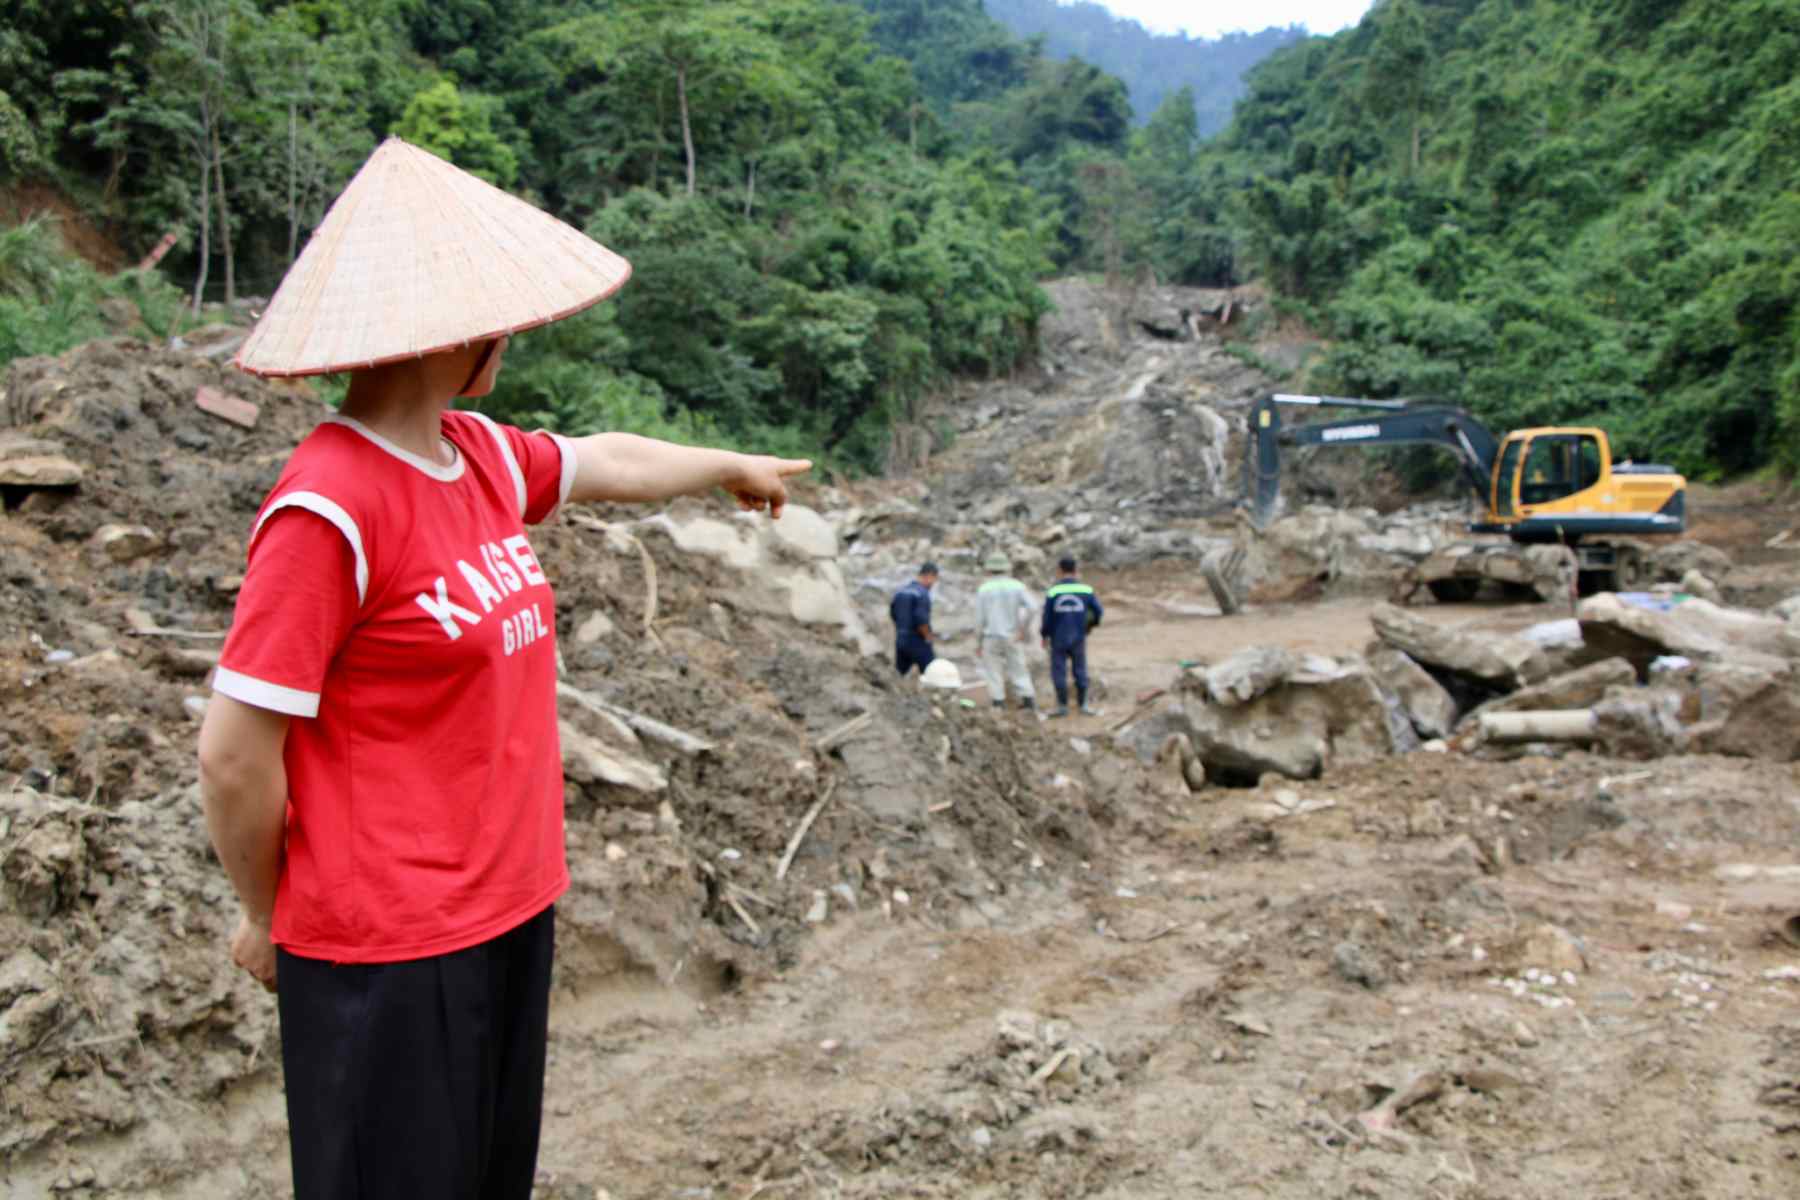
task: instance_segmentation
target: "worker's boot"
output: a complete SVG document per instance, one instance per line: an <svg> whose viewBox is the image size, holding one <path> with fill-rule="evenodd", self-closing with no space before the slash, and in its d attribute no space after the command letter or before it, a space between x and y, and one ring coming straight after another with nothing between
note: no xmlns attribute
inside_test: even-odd
<svg viewBox="0 0 1800 1200"><path fill-rule="evenodd" d="M1050 715L1053 718L1063 718L1069 716L1070 711L1065 697L1059 697L1057 707Z"/></svg>
<svg viewBox="0 0 1800 1200"><path fill-rule="evenodd" d="M1034 697L1026 696L1019 699L1019 708L1024 711L1035 711L1036 706Z"/></svg>
<svg viewBox="0 0 1800 1200"><path fill-rule="evenodd" d="M1098 715L1098 710L1089 703L1087 698L1086 691L1082 690L1077 695L1079 711L1085 715Z"/></svg>
<svg viewBox="0 0 1800 1200"><path fill-rule="evenodd" d="M1004 708L1004 701L1000 699L995 699L991 701L991 707L996 710Z"/></svg>

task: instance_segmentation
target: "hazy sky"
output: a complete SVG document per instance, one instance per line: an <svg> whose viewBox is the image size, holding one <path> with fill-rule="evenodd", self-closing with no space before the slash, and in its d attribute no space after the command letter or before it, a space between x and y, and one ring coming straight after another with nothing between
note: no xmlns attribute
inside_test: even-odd
<svg viewBox="0 0 1800 1200"><path fill-rule="evenodd" d="M1150 31L1160 33L1185 32L1192 37L1214 37L1233 30L1253 32L1273 26L1304 25L1313 33L1330 34L1357 23L1372 5L1372 0L1095 0L1120 17L1136 20Z"/></svg>

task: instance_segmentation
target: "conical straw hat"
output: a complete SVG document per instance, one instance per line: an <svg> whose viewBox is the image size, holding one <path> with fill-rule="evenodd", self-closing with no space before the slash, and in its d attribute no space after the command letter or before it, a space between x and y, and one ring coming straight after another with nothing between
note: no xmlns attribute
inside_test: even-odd
<svg viewBox="0 0 1800 1200"><path fill-rule="evenodd" d="M246 372L266 376L299 376L349 370L414 357L545 324L589 307L620 289L632 273L629 262L567 224L398 137L390 138L375 151L334 203L286 277L234 361Z"/></svg>

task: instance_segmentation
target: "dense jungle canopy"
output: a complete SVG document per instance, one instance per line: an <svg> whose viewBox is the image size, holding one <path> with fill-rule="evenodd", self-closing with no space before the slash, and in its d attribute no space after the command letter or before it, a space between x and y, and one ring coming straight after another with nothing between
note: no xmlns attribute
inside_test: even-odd
<svg viewBox="0 0 1800 1200"><path fill-rule="evenodd" d="M193 319L182 295L217 301L268 294L332 197L381 136L402 135L545 207L633 259L637 278L614 303L518 340L493 409L568 429L627 428L681 438L733 437L858 471L881 470L931 438L926 402L954 376L1004 374L1029 352L1046 301L1037 281L1069 270L1219 287L1261 280L1283 312L1326 339L1303 384L1348 395L1437 397L1467 406L1497 425L1602 423L1625 454L1658 458L1704 478L1800 462L1800 0L1379 0L1360 26L1331 38L1270 36L1224 131L1204 138L1201 120L1226 84L1215 63L1168 74L1125 23L1073 24L1023 38L1009 28L1017 0L447 0L16 0L0 35L0 198L49 188L135 259L173 229L177 247L154 271L105 274L68 256L42 220L0 231L0 361L104 333L98 300L128 297L156 333ZM1147 80L1110 75L1097 62L1158 80L1154 111L1133 112Z"/></svg>

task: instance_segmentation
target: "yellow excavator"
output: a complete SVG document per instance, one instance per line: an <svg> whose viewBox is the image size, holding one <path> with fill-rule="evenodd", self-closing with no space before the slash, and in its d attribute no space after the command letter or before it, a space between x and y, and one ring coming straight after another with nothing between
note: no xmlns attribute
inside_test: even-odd
<svg viewBox="0 0 1800 1200"><path fill-rule="evenodd" d="M1635 590L1649 581L1642 546L1621 539L1682 533L1686 526L1686 479L1668 466L1613 461L1607 432L1595 427L1541 427L1514 431L1499 439L1463 408L1405 402L1276 393L1258 401L1251 410L1246 481L1252 524L1262 529L1278 512L1282 450L1299 446L1360 446L1424 443L1445 446L1457 457L1464 478L1487 511L1469 526L1471 533L1503 535L1517 546L1567 546L1582 592ZM1420 565L1421 581L1440 602L1471 600L1484 577L1535 584L1543 572L1453 550ZM1356 417L1283 425L1280 412L1288 407L1356 409L1363 412Z"/></svg>

